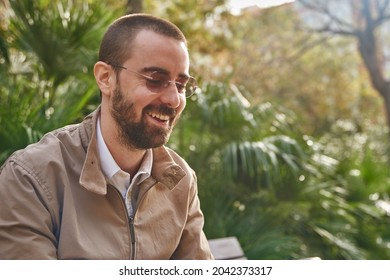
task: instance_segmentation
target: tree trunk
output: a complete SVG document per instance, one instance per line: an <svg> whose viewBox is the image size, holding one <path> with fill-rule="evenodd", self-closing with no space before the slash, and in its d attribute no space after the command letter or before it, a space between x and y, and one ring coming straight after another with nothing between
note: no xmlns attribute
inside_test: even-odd
<svg viewBox="0 0 390 280"><path fill-rule="evenodd" d="M362 7L361 15L363 16L364 22L362 30L357 32L358 46L359 52L362 58L368 72L372 86L380 95L384 101L384 105L386 117L387 124L390 129L390 82L385 78L384 73L383 65L380 60L381 54L379 50L377 45L378 43L377 38L375 35L375 31L377 26L373 23L372 12L372 7L369 1L364 0Z"/></svg>
<svg viewBox="0 0 390 280"><path fill-rule="evenodd" d="M381 93L383 97L385 109L386 118L389 129L390 127L390 85L388 82L387 84L386 91L382 93Z"/></svg>

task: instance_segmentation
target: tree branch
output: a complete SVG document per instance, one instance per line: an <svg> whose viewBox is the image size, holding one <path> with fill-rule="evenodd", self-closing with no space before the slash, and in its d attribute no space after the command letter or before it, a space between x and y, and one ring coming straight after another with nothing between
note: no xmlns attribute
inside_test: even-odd
<svg viewBox="0 0 390 280"><path fill-rule="evenodd" d="M330 9L321 3L317 1L313 2L312 0L309 2L306 0L296 0L300 3L307 9L313 12L317 13L322 14L328 17L328 22L317 28L315 27L309 27L309 32L337 35L351 37L357 37L359 30L346 22L340 20L330 12ZM332 20L334 27L334 22L338 23L338 28L332 27Z"/></svg>

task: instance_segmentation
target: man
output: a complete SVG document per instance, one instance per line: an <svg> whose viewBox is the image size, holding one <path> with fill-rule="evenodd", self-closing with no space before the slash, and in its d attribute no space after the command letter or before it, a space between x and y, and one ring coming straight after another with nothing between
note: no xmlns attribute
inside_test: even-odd
<svg viewBox="0 0 390 280"><path fill-rule="evenodd" d="M119 18L108 29L100 45L99 59L94 68L94 75L101 94L101 106L81 123L59 129L44 136L41 141L13 154L3 166L0 172L0 259L213 259L203 231L203 217L199 203L195 173L176 153L164 146L168 139L186 104L186 97L190 96L196 88L196 82L189 74L189 58L185 37L177 27L168 21L145 14L136 14Z"/></svg>

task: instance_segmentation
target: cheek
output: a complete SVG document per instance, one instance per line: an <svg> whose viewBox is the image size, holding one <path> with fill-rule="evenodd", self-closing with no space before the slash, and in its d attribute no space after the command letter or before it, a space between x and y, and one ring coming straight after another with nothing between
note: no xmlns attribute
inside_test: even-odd
<svg viewBox="0 0 390 280"><path fill-rule="evenodd" d="M124 94L124 98L125 102L130 103L132 103L136 109L141 110L153 101L151 99L149 94L141 87L129 87L127 88L122 88Z"/></svg>

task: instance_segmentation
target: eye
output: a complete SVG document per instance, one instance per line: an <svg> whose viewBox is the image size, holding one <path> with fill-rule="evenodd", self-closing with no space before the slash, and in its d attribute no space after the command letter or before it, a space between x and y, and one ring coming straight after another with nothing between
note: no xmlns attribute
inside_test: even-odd
<svg viewBox="0 0 390 280"><path fill-rule="evenodd" d="M153 87L157 87L164 86L169 79L168 78L166 74L159 72L153 72L147 80L149 85Z"/></svg>
<svg viewBox="0 0 390 280"><path fill-rule="evenodd" d="M149 85L156 86L156 87L160 86L164 84L164 80L154 78L150 77L152 78L147 78L147 81Z"/></svg>
<svg viewBox="0 0 390 280"><path fill-rule="evenodd" d="M169 80L169 76L166 74L159 72L152 72L150 76L153 80L158 81L165 81Z"/></svg>

